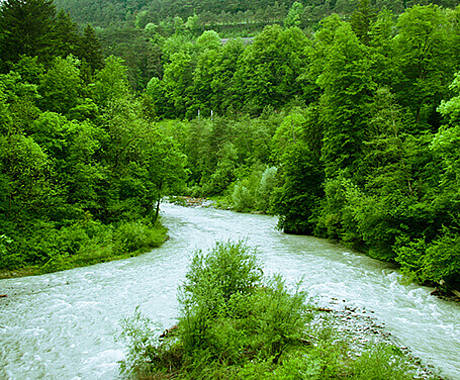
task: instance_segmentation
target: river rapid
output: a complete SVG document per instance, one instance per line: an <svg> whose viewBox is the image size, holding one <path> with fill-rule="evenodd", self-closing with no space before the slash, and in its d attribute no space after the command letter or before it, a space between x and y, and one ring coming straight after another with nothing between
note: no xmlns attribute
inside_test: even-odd
<svg viewBox="0 0 460 380"><path fill-rule="evenodd" d="M187 208L166 204L162 208L163 221L169 229L170 239L162 247L137 257L40 276L0 280L0 294L8 294L8 298L0 298L0 379L85 379L113 379L118 377L118 361L124 359L124 346L114 338L120 333L120 320L133 315L136 307L153 321L155 332L160 332L174 324L178 313L176 294L177 287L184 278L191 255L194 250L211 248L216 241L245 239L248 245L257 249L266 274L281 273L291 285L303 277L303 286L322 305L346 301L347 305L368 310L401 345L407 346L425 363L440 369L442 375L450 379L460 380L460 305L430 296L431 288L400 283L400 274L390 266L321 239L283 234L275 229L276 218L268 216L243 214L208 208Z"/></svg>

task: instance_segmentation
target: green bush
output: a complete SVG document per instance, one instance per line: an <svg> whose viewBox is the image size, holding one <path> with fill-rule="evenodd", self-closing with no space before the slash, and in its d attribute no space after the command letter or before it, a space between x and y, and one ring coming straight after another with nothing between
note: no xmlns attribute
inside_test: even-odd
<svg viewBox="0 0 460 380"><path fill-rule="evenodd" d="M403 380L413 378L409 375L411 371L407 362L402 355L401 351L396 347L383 344L376 344L363 353L360 357L353 362L351 379L362 380L378 380L382 379Z"/></svg>
<svg viewBox="0 0 460 380"><path fill-rule="evenodd" d="M442 232L433 241L429 242L422 238L411 240L406 237L402 236L398 239L394 248L397 254L396 260L401 266L401 270L407 275L421 282L435 282L439 284L445 283L454 286L459 284L460 272L460 235L451 231L447 228L443 228Z"/></svg>
<svg viewBox="0 0 460 380"><path fill-rule="evenodd" d="M121 367L123 375L139 378L160 379L168 378L187 379L322 379L356 378L363 379L365 374L381 374L390 379L393 374L409 379L413 376L403 364L403 360L396 362L390 352L382 348L389 362L385 364L377 348L354 363L350 355L351 349L343 337L321 324L311 322L315 312L313 307L307 305L307 294L298 288L292 293L280 277L264 278L254 253L241 243L219 243L208 255L200 251L196 252L179 294L181 313L178 324L159 339L153 337L147 321L137 312L132 319L123 321L122 337L128 341L129 352ZM369 377L378 379L386 377Z"/></svg>
<svg viewBox="0 0 460 380"><path fill-rule="evenodd" d="M276 183L277 167L267 167L262 174L260 181L257 188L256 195L256 209L265 213L269 212L270 207L271 203L271 199Z"/></svg>
<svg viewBox="0 0 460 380"><path fill-rule="evenodd" d="M221 305L231 297L234 293L245 293L259 285L262 278L262 271L257 262L256 257L251 250L242 243L232 243L218 243L210 254L206 254L201 251L196 252L193 258L184 283L181 288L181 303L187 307L196 305L200 307L204 305L211 310Z"/></svg>
<svg viewBox="0 0 460 380"><path fill-rule="evenodd" d="M158 230L141 221L136 221L134 222L124 222L119 225L114 232L114 242L116 249L116 253L134 252L140 250L144 250L148 248L158 247L164 240L164 235L161 230Z"/></svg>
<svg viewBox="0 0 460 380"><path fill-rule="evenodd" d="M160 223L154 227L147 222L142 221L132 222L122 222L115 228L112 224L106 225L100 222L89 219L85 219L57 229L52 223L40 221L31 224L27 240L18 234L11 237L0 239L0 269L7 268L12 271L25 267L31 267L27 274L53 272L107 261L117 258L125 257L144 252L160 245L166 240L166 230Z"/></svg>
<svg viewBox="0 0 460 380"><path fill-rule="evenodd" d="M232 197L233 209L240 212L249 211L254 208L255 199L253 195L248 188L239 182L237 182L233 188Z"/></svg>
<svg viewBox="0 0 460 380"><path fill-rule="evenodd" d="M17 256L19 255L14 255L10 253L10 246L12 245L13 241L11 238L4 234L0 234L0 268L13 266L17 261L20 261L20 257Z"/></svg>
<svg viewBox="0 0 460 380"><path fill-rule="evenodd" d="M272 195L275 185L275 180L277 171L277 167L269 167L265 168L260 164L254 164L242 178L233 184L233 189L231 193L231 198L233 209L240 212L259 211L266 213L270 211L270 207Z"/></svg>

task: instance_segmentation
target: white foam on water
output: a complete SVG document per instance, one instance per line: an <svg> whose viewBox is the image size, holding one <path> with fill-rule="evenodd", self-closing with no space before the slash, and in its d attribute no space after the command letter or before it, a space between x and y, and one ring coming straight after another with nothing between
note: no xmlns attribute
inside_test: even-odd
<svg viewBox="0 0 460 380"><path fill-rule="evenodd" d="M277 219L269 216L242 214L203 208L184 208L172 205L164 205L162 215L172 238L161 247L141 256L47 275L17 279L0 280L0 289L7 289L13 296L0 300L0 376L15 380L36 379L115 379L118 375L118 362L124 358L126 347L114 338L120 333L120 320L133 315L138 304L142 313L152 320L156 334L176 323L178 314L177 288L184 278L193 249L209 249L218 241L246 239L248 245L256 247L266 274L281 273L292 287L303 277L303 288L323 303L335 298L338 304L348 304L372 310L375 316L402 345L407 346L427 363L435 364L446 378L460 379L459 351L460 345L460 305L442 300L430 295L430 288L405 283L399 273L391 266L323 240L310 237L286 235L275 229Z"/></svg>

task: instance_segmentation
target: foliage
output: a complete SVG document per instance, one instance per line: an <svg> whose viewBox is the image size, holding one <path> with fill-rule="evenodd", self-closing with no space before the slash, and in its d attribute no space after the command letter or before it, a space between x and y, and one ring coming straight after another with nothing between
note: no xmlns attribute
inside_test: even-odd
<svg viewBox="0 0 460 380"><path fill-rule="evenodd" d="M357 359L353 359L349 354L352 349L346 339L320 324L311 305L306 304L308 297L306 293L300 290L300 284L291 292L281 277L263 278L255 254L241 243L218 243L215 248L206 254L200 251L195 253L179 295L181 314L177 326L167 331L158 339L152 336L148 320L137 311L132 319L124 320L122 336L128 343L128 355L121 367L123 374L132 377L196 379L227 378L271 379L322 378L384 378L409 379L414 375L409 368L407 358L403 358L397 349L384 344L372 346Z"/></svg>
<svg viewBox="0 0 460 380"><path fill-rule="evenodd" d="M234 183L231 198L234 210L242 212L254 210L266 213L270 211L272 197L276 183L277 167L268 167L264 168L261 164L255 164L248 176L242 178Z"/></svg>
<svg viewBox="0 0 460 380"><path fill-rule="evenodd" d="M429 245L442 238L445 227L453 237L459 232L458 149L454 149L458 135L458 78L457 9L450 10L434 5L416 5L403 11L404 4L392 5L394 12L401 13L397 18L388 10L376 12L384 4L364 1L358 3L348 22L336 15L321 20L314 34L304 33L293 25L302 25L306 12L312 12L308 5L293 3L285 19L286 27L268 26L247 44L235 40L219 44L216 32L206 32L198 38L182 28L166 39L165 76L153 79L146 93L145 113L157 119L175 117L193 119L186 123L187 133L179 146L188 159L188 187L196 195L218 196L238 211L258 211L279 214L279 228L292 233L310 233L339 240L376 258L400 263L406 273L423 270L422 249L412 249L412 254L402 252L421 240ZM277 167L276 174L271 176L269 191L262 190L262 173L269 167ZM432 272L432 281L446 281ZM417 276L420 281L427 281L429 276ZM456 267L455 255L448 255ZM341 12L351 11L342 4ZM453 277L446 273L450 284Z"/></svg>
<svg viewBox="0 0 460 380"><path fill-rule="evenodd" d="M0 56L1 70L10 71L0 76L0 229L5 238L1 240L0 270L9 271L25 268L24 273L32 274L66 269L141 253L158 246L165 240L166 230L158 223L159 203L163 195L179 190L183 184L185 159L170 135L170 131L146 120L129 87L126 69L120 59L110 56L103 65L94 31L89 26L81 37L70 18L62 12L56 16L53 6L45 2L35 1L16 2L12 0L1 4L1 20L11 27L12 34L1 38L2 48L12 42L23 25L29 25L32 29L23 33L16 52L8 57ZM41 7L37 14L30 13L34 7Z"/></svg>
<svg viewBox="0 0 460 380"><path fill-rule="evenodd" d="M56 253L57 241L46 230L58 234L88 218L116 232L119 222L130 241L119 245L135 250L150 243L149 227L157 221L161 196L188 191L195 196L216 196L236 210L279 214L279 225L285 232L308 233L340 240L379 259L398 262L405 273L423 282L444 282L455 287L458 262L456 255L460 208L459 107L459 7L451 0L421 5L417 1L301 2L195 2L182 6L175 0L120 2L97 2L58 1L58 6L67 7L82 22L95 21L99 28L86 27L82 34L66 12L57 12L51 3L40 0L3 1L0 14L0 179L0 231L13 241L6 248L9 258L2 266L44 265ZM43 237L43 247L29 250L23 240L26 235ZM62 257L75 249L62 243ZM85 241L84 232L67 240ZM101 46L107 58L102 62Z"/></svg>

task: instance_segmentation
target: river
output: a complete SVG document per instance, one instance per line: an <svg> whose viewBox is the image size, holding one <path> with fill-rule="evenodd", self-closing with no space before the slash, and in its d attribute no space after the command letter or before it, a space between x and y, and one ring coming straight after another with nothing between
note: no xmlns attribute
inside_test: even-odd
<svg viewBox="0 0 460 380"><path fill-rule="evenodd" d="M171 238L162 247L137 257L40 276L0 280L0 294L7 293L9 297L0 299L0 379L70 379L117 379L118 361L124 358L124 345L115 339L120 330L120 320L133 315L138 304L141 312L153 320L155 332L159 332L174 324L178 311L176 291L186 272L190 257L194 250L211 248L217 241L246 239L248 246L256 246L266 274L281 273L291 285L304 278L304 287L323 305L335 300L346 300L346 304L374 311L373 316L403 345L407 346L426 363L436 366L447 379L460 379L460 305L430 296L431 288L399 283L400 275L390 266L321 239L283 234L275 229L276 219L269 216L242 214L208 208L187 208L167 204L162 207L163 220L169 229Z"/></svg>

